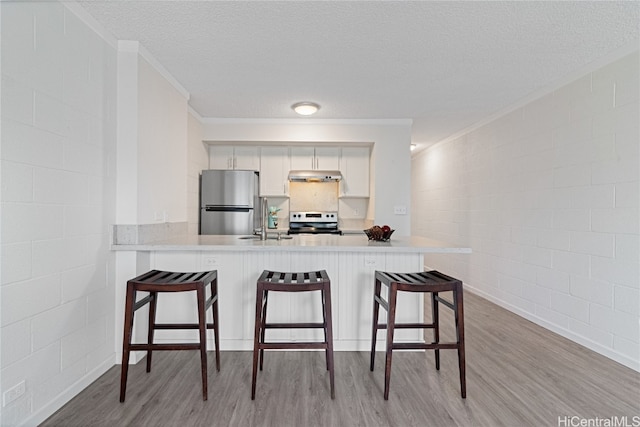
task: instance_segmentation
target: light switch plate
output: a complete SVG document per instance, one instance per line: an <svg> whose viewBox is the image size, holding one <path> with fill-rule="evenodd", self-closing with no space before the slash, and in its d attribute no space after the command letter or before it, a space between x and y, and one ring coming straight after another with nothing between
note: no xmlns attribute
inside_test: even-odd
<svg viewBox="0 0 640 427"><path fill-rule="evenodd" d="M5 391L3 395L3 407L14 401L20 397L25 393L26 389L25 380L23 380L13 387Z"/></svg>
<svg viewBox="0 0 640 427"><path fill-rule="evenodd" d="M394 214L397 215L405 215L407 214L407 210L406 206L402 205L397 205L399 206L394 206Z"/></svg>
<svg viewBox="0 0 640 427"><path fill-rule="evenodd" d="M204 267L214 267L218 265L218 261L217 257L213 256L205 256L203 262L204 260Z"/></svg>

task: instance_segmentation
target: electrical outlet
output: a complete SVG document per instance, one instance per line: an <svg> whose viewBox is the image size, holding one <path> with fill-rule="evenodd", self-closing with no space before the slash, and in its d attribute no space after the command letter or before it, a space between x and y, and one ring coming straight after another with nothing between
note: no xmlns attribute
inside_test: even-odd
<svg viewBox="0 0 640 427"><path fill-rule="evenodd" d="M376 265L376 258L366 257L364 259L364 263L365 267L375 267Z"/></svg>
<svg viewBox="0 0 640 427"><path fill-rule="evenodd" d="M394 214L397 215L405 215L407 214L407 210L406 206L400 205L398 206L394 206Z"/></svg>
<svg viewBox="0 0 640 427"><path fill-rule="evenodd" d="M7 406L10 403L14 401L24 394L26 390L25 380L22 381L10 389L6 390L3 395L3 407Z"/></svg>
<svg viewBox="0 0 640 427"><path fill-rule="evenodd" d="M208 256L204 258L204 266L207 267L214 267L218 265L218 258L214 256Z"/></svg>

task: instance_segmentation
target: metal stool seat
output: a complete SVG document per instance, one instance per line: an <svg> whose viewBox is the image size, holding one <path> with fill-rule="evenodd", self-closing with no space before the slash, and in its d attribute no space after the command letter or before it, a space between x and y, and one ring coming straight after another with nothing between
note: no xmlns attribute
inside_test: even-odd
<svg viewBox="0 0 640 427"><path fill-rule="evenodd" d="M335 399L334 384L333 343L330 280L325 270L299 273L287 273L264 270L257 282L254 344L253 357L253 369L251 399L255 399L258 364L258 356L260 371L263 367L264 350L285 349L325 349L326 361L326 366L330 376L331 399ZM266 323L268 295L270 291L281 292L299 292L320 291L321 295L323 323ZM324 332L324 341L320 342L265 342L265 330L274 328L322 328Z"/></svg>
<svg viewBox="0 0 640 427"><path fill-rule="evenodd" d="M375 271L375 284L373 314L373 326L370 371L374 370L375 353L377 330L386 328L386 353L384 399L388 401L392 355L392 350L421 349L434 349L436 369L440 370L440 349L457 349L460 379L461 394L462 398L466 398L463 298L463 290L461 281L445 275L437 271L410 273L394 273ZM432 301L432 323L395 323L397 295L398 291L431 293ZM440 342L439 331L439 303L453 310L455 319L456 335L456 342ZM400 343L394 342L394 332L395 328L416 329L434 329L434 339L432 343L419 342L407 343ZM378 324L379 310L380 305L387 310L387 324ZM453 302L448 301L439 296L439 292L453 291ZM381 296L381 289L383 283L388 289L388 301Z"/></svg>
<svg viewBox="0 0 640 427"><path fill-rule="evenodd" d="M199 350L201 358L202 388L203 400L208 400L207 384L206 329L213 329L215 346L216 362L216 370L220 370L218 315L217 271L183 273L152 270L128 281L127 286L124 325L123 347L120 394L120 402L124 402L125 398L130 351L147 351L146 371L151 372L152 350ZM196 295L198 318L198 323L156 323L157 293L162 292L185 292L195 291ZM154 333L155 329L199 329L199 343L173 343L153 344ZM134 323L134 313L149 302L149 322L147 344L132 344L132 331ZM206 310L212 306L213 323L206 323ZM140 300L136 302L136 295L138 291L150 293ZM210 297L206 298L206 286L210 286Z"/></svg>

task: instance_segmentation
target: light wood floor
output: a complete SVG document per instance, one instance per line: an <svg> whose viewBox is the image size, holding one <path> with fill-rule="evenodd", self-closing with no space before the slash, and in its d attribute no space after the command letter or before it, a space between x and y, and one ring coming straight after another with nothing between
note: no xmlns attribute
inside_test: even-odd
<svg viewBox="0 0 640 427"><path fill-rule="evenodd" d="M390 399L383 401L384 356L378 352L375 372L369 372L369 354L364 352L335 352L336 399L330 400L328 377L322 352L266 352L264 372L259 373L256 400L250 400L251 352L223 352L221 372L215 372L213 352L209 356L209 401L202 401L198 353L189 351L156 353L151 374L145 373L144 362L130 368L126 403L118 402L120 365L116 365L41 425L48 426L343 426L571 426L583 419L625 418L629 426L640 418L640 374L533 324L473 294L465 293L465 313L467 356L467 399L461 399L455 351L442 351L442 363L440 372L435 370L432 352L394 352ZM444 331L451 339L452 327ZM443 322L449 323L450 317L442 316Z"/></svg>

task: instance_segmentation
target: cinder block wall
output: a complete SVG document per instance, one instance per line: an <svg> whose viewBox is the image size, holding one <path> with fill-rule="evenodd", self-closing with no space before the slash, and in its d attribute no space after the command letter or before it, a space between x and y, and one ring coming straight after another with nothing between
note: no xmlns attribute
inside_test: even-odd
<svg viewBox="0 0 640 427"><path fill-rule="evenodd" d="M114 364L114 257L110 251L109 228L114 222L115 208L116 56L115 39L110 43L90 29L77 15L58 2L1 2L2 53L1 194L2 262L1 311L1 392L24 386L24 393L2 408L0 425L36 425Z"/></svg>
<svg viewBox="0 0 640 427"><path fill-rule="evenodd" d="M426 257L426 264L463 279L468 288L539 324L635 369L640 370L639 322L640 288L639 192L639 55L636 51L458 137L438 144L414 156L412 163L412 233L473 247L473 255Z"/></svg>

